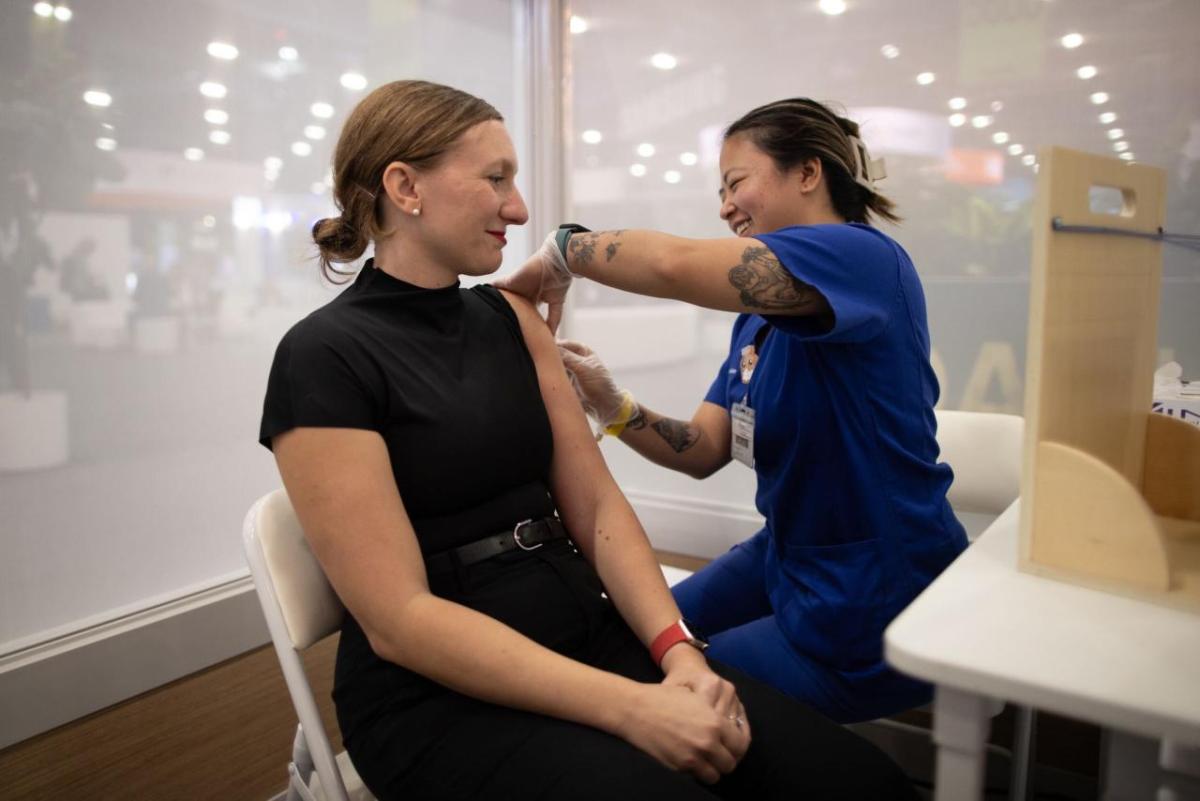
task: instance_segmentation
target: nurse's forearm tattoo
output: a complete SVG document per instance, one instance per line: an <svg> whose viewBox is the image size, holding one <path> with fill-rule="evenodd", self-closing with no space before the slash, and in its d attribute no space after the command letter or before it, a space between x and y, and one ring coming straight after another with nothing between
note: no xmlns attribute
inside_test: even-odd
<svg viewBox="0 0 1200 801"><path fill-rule="evenodd" d="M730 269L728 276L731 285L740 291L740 301L747 307L769 310L788 310L811 309L812 313L822 310L826 304L823 296L813 287L798 279L787 270L767 247L755 245L746 247L741 258L741 263Z"/></svg>
<svg viewBox="0 0 1200 801"><path fill-rule="evenodd" d="M610 263L616 255L621 244L617 239L626 231L621 230L594 232L585 232L573 234L568 241L567 247L570 259L579 267L584 267L592 264L596 257L596 252L601 243L602 237L610 239L604 247L605 261Z"/></svg>
<svg viewBox="0 0 1200 801"><path fill-rule="evenodd" d="M677 420L662 418L650 424L652 428L659 434L676 453L681 453L695 445L699 439L700 431L687 423Z"/></svg>

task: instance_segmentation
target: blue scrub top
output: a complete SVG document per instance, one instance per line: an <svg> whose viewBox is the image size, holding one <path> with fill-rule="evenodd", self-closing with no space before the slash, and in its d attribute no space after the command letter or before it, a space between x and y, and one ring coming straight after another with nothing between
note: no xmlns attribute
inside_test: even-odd
<svg viewBox="0 0 1200 801"><path fill-rule="evenodd" d="M929 362L930 348L923 291L910 258L894 240L870 226L855 223L791 227L757 237L793 275L823 293L835 315L832 330L810 317L742 315L735 322L729 355L704 399L729 409L734 402L747 402L755 411L754 454L758 483L755 501L773 541L766 563L767 589L777 619L797 648L829 666L853 673L882 670L882 629L967 546L964 531L945 498L953 477L949 465L939 464L933 408L940 390ZM750 385L742 384L739 366L741 350L767 327Z"/></svg>

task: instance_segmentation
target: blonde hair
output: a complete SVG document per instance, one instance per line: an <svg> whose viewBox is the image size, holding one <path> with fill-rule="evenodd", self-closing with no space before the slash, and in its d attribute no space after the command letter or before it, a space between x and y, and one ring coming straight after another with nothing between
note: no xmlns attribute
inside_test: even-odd
<svg viewBox="0 0 1200 801"><path fill-rule="evenodd" d="M484 100L452 87L424 81L402 80L380 86L359 102L345 121L333 157L333 199L341 215L316 221L312 233L323 273L333 282L352 274L331 265L358 260L371 242L384 239L392 232L383 229L377 203L386 166L398 160L418 168L431 168L463 133L480 122L503 119L499 112Z"/></svg>
<svg viewBox="0 0 1200 801"><path fill-rule="evenodd" d="M821 162L831 200L837 213L850 222L870 223L872 214L895 224L900 221L892 201L874 189L864 147L861 142L858 123L833 113L825 104L806 98L791 98L770 103L752 110L731 125L725 132L725 139L744 133L761 150L770 157L782 173L811 158L818 158Z"/></svg>

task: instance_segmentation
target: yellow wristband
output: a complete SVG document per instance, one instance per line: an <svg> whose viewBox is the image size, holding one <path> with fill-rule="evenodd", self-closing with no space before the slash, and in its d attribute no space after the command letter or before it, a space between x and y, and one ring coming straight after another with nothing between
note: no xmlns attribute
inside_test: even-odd
<svg viewBox="0 0 1200 801"><path fill-rule="evenodd" d="M603 433L611 436L618 437L623 431L627 425L635 416L637 409L637 405L631 393L626 390L622 390L623 400L616 416L616 422L604 427Z"/></svg>

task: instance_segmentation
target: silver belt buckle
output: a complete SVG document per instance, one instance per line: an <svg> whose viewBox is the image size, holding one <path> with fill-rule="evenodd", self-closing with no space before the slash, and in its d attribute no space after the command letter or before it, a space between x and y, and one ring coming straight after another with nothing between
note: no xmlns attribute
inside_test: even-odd
<svg viewBox="0 0 1200 801"><path fill-rule="evenodd" d="M521 528L532 523L533 519L527 519L517 523L514 527L512 535L516 545L523 550L527 551L531 551L541 547L545 543L539 543L531 546L524 544L521 540L521 536L520 532Z"/></svg>

